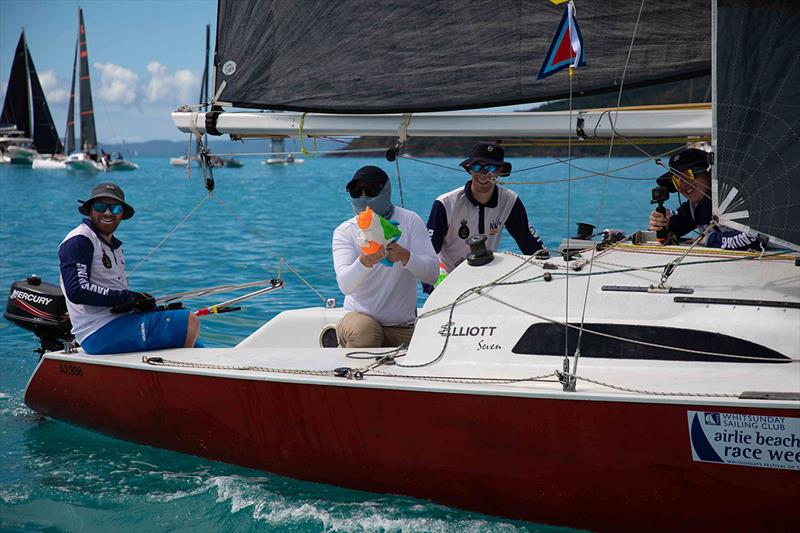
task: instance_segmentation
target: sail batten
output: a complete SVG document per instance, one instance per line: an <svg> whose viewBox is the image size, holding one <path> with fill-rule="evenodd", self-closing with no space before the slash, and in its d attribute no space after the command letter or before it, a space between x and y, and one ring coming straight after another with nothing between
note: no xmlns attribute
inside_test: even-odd
<svg viewBox="0 0 800 533"><path fill-rule="evenodd" d="M538 81L536 76L565 8L543 1L538 6L524 0L454 0L431 3L412 0L381 2L361 0L333 3L321 0L219 0L215 92L225 83L218 100L242 107L338 113L383 113L437 111L475 108L559 99L568 96L570 89L567 72ZM625 87L637 87L710 74L710 6L708 1L686 0L649 4L637 26L638 3L619 0L580 3L578 16L585 39L587 67L578 70L573 78L573 94L579 96L619 90L634 28L637 36L625 76Z"/></svg>

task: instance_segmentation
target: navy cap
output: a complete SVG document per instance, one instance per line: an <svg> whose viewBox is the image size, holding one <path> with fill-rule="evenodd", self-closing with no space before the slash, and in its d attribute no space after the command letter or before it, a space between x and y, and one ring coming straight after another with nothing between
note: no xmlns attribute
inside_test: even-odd
<svg viewBox="0 0 800 533"><path fill-rule="evenodd" d="M376 186L382 189L389 179L387 174L382 168L375 166L370 165L359 168L345 187L349 190L349 189L354 182L361 181L368 185Z"/></svg>
<svg viewBox="0 0 800 533"><path fill-rule="evenodd" d="M672 183L672 177L673 171L682 172L690 169L695 174L710 170L711 164L711 153L703 150L695 148L688 148L677 153L671 156L669 162L670 171L657 178L657 183L661 186L667 187L674 193L674 186Z"/></svg>
<svg viewBox="0 0 800 533"><path fill-rule="evenodd" d="M498 145L493 143L483 142L477 144L471 149L469 157L460 163L463 168L468 171L468 167L473 163L478 162L483 162L489 164L494 164L498 166L498 174L502 176L507 176L511 171L512 167L511 163L504 161L504 150Z"/></svg>

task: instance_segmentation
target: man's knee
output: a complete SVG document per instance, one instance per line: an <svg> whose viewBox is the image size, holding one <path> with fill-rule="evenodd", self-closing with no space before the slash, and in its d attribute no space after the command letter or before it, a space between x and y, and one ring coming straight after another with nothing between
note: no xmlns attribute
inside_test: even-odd
<svg viewBox="0 0 800 533"><path fill-rule="evenodd" d="M188 315L188 319L187 332L184 347L193 347L197 338L199 335L200 328L200 324L199 319L195 313L190 312Z"/></svg>
<svg viewBox="0 0 800 533"><path fill-rule="evenodd" d="M372 317L366 314L358 312L350 312L342 318L337 327L337 337L341 347L355 348L381 347L383 342L383 331L381 325Z"/></svg>

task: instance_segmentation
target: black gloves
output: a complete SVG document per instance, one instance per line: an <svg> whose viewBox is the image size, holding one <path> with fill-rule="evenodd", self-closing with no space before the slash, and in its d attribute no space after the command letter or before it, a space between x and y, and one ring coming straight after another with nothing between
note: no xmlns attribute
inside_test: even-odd
<svg viewBox="0 0 800 533"><path fill-rule="evenodd" d="M145 312L153 310L156 306L156 302L154 297L146 293L140 292L133 292L133 298L129 302L112 307L110 311L115 314L124 313L132 310L136 312Z"/></svg>

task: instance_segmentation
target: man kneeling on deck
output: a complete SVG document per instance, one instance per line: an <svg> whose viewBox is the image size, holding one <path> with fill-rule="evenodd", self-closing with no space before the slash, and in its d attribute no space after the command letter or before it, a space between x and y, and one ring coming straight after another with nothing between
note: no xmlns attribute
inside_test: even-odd
<svg viewBox="0 0 800 533"><path fill-rule="evenodd" d="M344 308L348 313L337 326L337 336L341 347L382 347L408 344L412 336L416 314L416 295L417 279L432 285L438 278L438 260L422 219L415 213L392 204L390 183L387 175L380 167L366 166L358 170L346 186L356 215L368 208L385 219L395 221L401 233L399 239L368 254L362 251L357 241L359 229L356 216L345 221L334 231L332 244L334 265L338 286L345 296Z"/></svg>
<svg viewBox="0 0 800 533"><path fill-rule="evenodd" d="M131 218L135 209L125 202L123 189L112 183L101 183L93 188L89 199L81 203L79 212L88 217L65 237L58 250L60 262L61 288L65 295L73 333L85 352L92 354L117 353L179 347L194 347L200 328L197 316L186 309L155 311L155 299L146 293L129 291L121 241L112 236L121 221Z"/></svg>

